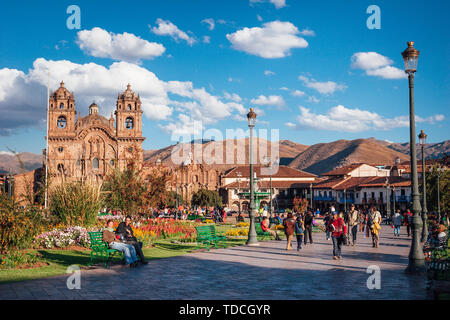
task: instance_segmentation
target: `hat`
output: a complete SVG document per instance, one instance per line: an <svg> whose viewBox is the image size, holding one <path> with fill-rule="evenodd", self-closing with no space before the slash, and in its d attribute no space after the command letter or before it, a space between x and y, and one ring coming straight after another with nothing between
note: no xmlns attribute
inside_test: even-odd
<svg viewBox="0 0 450 320"><path fill-rule="evenodd" d="M331 207L331 212L335 212L335 208L333 207Z"/></svg>

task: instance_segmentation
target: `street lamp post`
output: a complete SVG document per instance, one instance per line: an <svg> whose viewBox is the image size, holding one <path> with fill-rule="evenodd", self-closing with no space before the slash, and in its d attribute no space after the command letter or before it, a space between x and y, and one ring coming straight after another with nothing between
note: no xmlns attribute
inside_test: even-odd
<svg viewBox="0 0 450 320"><path fill-rule="evenodd" d="M395 186L392 187L393 199L393 211L395 214L396 210L396 197Z"/></svg>
<svg viewBox="0 0 450 320"><path fill-rule="evenodd" d="M441 172L444 172L444 168L440 167L437 167L437 184L438 202L438 212L439 220L441 219L440 204L440 176Z"/></svg>
<svg viewBox="0 0 450 320"><path fill-rule="evenodd" d="M422 226L422 221L420 217L421 209L418 187L416 150L415 133L414 97L414 74L417 69L417 63L420 52L413 47L414 42L410 42L407 42L408 47L402 54L405 66L405 71L408 75L409 83L410 135L410 152L411 174L412 196L412 209L413 213L412 226L412 241L409 256L409 262L405 272L408 273L421 273L425 271L425 260L422 248L421 246L419 233Z"/></svg>
<svg viewBox="0 0 450 320"><path fill-rule="evenodd" d="M250 155L249 154L250 176L250 213L249 211L250 223L248 236L247 245L255 246L259 245L256 232L255 225L255 218L256 214L255 201L254 181L253 164L253 155L252 157L253 149L253 128L255 127L256 117L257 116L253 108L250 108L250 112L247 114L248 124L250 131L249 151Z"/></svg>
<svg viewBox="0 0 450 320"><path fill-rule="evenodd" d="M390 190L389 180L387 176L386 179L386 216L389 218L391 218L390 205L389 188Z"/></svg>
<svg viewBox="0 0 450 320"><path fill-rule="evenodd" d="M265 163L267 167L270 167L270 192L269 209L270 218L272 218L272 196L273 198L272 191L272 169L273 163L271 158L265 156L264 159Z"/></svg>
<svg viewBox="0 0 450 320"><path fill-rule="evenodd" d="M427 135L425 134L423 130L421 130L421 131L418 137L419 137L419 141L421 146L422 158L422 186L423 196L422 217L422 221L423 225L421 237L421 242L425 242L426 241L428 237L427 216L426 192L426 176L425 163L424 150L424 146L426 142Z"/></svg>
<svg viewBox="0 0 450 320"><path fill-rule="evenodd" d="M312 182L310 185L310 192L311 208L314 213L313 197Z"/></svg>

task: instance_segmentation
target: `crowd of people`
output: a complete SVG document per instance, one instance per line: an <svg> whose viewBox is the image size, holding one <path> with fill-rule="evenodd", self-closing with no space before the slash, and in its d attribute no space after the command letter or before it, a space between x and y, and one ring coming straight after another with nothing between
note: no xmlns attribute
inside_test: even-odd
<svg viewBox="0 0 450 320"><path fill-rule="evenodd" d="M286 250L291 250L295 234L297 242L297 251L301 250L303 245L313 244L313 226L318 226L316 217L323 217L323 229L325 233L326 240L331 240L333 245L333 260L342 259L342 245L353 246L357 245L358 232L366 238L371 236L373 248L378 248L381 228L383 220L382 214L377 210L376 206L372 206L368 209L358 209L352 204L349 211L338 211L331 205L322 216L319 209L315 211L309 208L304 213L287 210L283 213L279 212L270 217L266 210L260 210L258 219L262 230L271 234L277 240L281 240L277 231L270 228L275 224L282 225L287 239ZM109 220L103 232L104 241L108 243L111 248L124 252L126 264L132 267L147 263L142 252L142 243L137 241L130 226L131 218L126 216L125 221L120 223L116 230L112 230L112 220ZM166 208L152 211L152 217L172 217L179 219L187 220L189 216L212 218L215 222L225 222L228 213L222 208L188 209L178 208L178 210ZM447 238L447 228L444 224L446 217L442 218L430 213L429 219L430 233L426 242L428 247L441 245ZM412 233L413 215L410 210L403 210L397 209L391 217L386 217L384 221L391 224L395 237L400 237L401 226L405 226L408 238ZM240 211L236 218L236 223L245 221L244 217Z"/></svg>

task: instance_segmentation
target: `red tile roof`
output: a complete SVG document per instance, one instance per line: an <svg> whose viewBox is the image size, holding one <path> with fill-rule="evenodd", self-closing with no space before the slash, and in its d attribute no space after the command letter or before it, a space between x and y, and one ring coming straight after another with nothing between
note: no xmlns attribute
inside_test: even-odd
<svg viewBox="0 0 450 320"><path fill-rule="evenodd" d="M293 188L291 189L299 188L310 188L311 183L303 183L296 181L272 181L272 188L283 189ZM244 189L248 189L249 187L249 183L248 181L244 181L239 183L238 182L234 182L223 186L223 188L228 189L235 189L239 188ZM270 181L260 181L262 182L258 182L258 188L261 189L266 189L270 188Z"/></svg>
<svg viewBox="0 0 450 320"><path fill-rule="evenodd" d="M329 176L344 175L348 174L359 167L365 163L354 163L352 164L338 168L328 172L321 174L324 176Z"/></svg>
<svg viewBox="0 0 450 320"><path fill-rule="evenodd" d="M277 172L275 174L275 166L274 168L272 177L285 178L312 178L317 177L316 175L306 172L289 167L280 165ZM250 177L250 166L246 165L247 166L239 166L232 169L224 175L224 178L238 178L237 172L240 172L242 176L240 177ZM254 172L256 172L257 177L270 177L270 174L266 174L262 175L260 169L265 167L260 165L254 165ZM270 170L270 167L265 169Z"/></svg>

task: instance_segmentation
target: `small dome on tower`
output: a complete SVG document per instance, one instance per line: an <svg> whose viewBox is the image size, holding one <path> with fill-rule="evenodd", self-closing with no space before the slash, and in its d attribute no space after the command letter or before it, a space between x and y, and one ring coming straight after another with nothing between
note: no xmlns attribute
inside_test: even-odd
<svg viewBox="0 0 450 320"><path fill-rule="evenodd" d="M56 99L63 99L71 97L73 100L73 94L69 92L69 91L66 87L65 89L64 83L65 82L61 81L60 86L51 96Z"/></svg>
<svg viewBox="0 0 450 320"><path fill-rule="evenodd" d="M89 114L98 114L98 105L94 102L90 105L89 110Z"/></svg>

